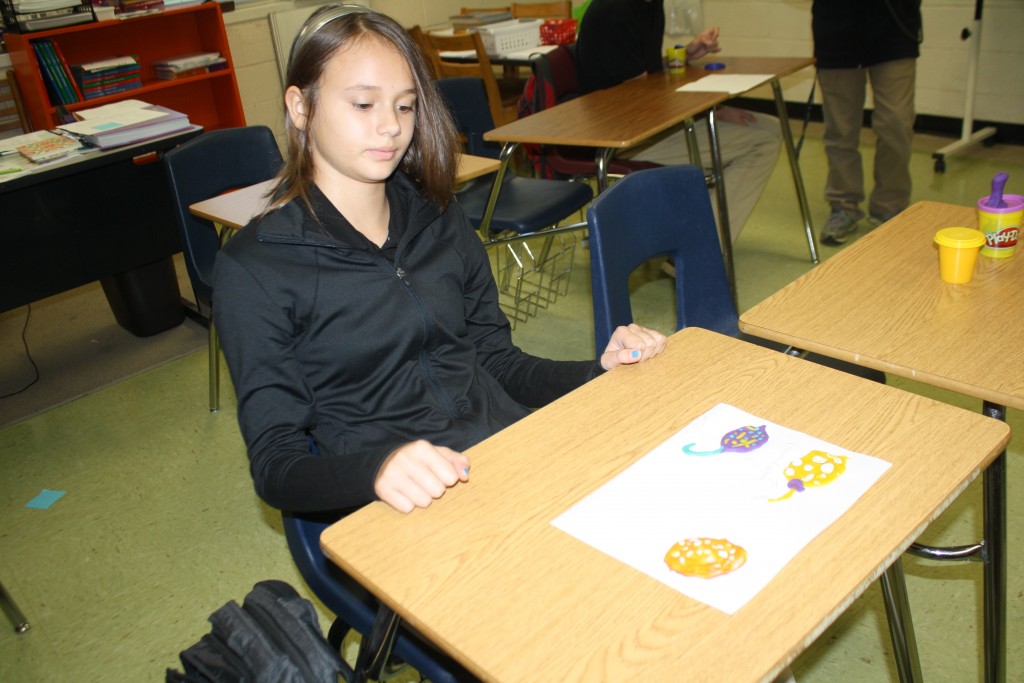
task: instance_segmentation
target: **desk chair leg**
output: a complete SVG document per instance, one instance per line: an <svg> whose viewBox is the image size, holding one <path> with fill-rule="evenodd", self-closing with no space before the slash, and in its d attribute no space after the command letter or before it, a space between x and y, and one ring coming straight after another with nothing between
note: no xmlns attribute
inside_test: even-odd
<svg viewBox="0 0 1024 683"><path fill-rule="evenodd" d="M219 337L211 316L208 328L208 353L209 375L209 390L210 412L218 412L220 407L219 404L219 360L220 352Z"/></svg>
<svg viewBox="0 0 1024 683"><path fill-rule="evenodd" d="M400 622L398 615L391 609L382 604L378 610L371 632L362 639L359 650L353 681L357 683L364 683L368 680L379 680L390 655Z"/></svg>
<svg viewBox="0 0 1024 683"><path fill-rule="evenodd" d="M984 543L984 606L985 680L989 683L1004 683L1006 676L1006 453L1004 449L983 473ZM989 418L1006 421L1006 407L985 401L982 410Z"/></svg>
<svg viewBox="0 0 1024 683"><path fill-rule="evenodd" d="M712 159L712 171L719 212L719 235L726 276L730 289L735 307L739 310L735 278L731 232L725 187L716 121L717 117L714 107L708 111L708 127L709 143Z"/></svg>
<svg viewBox="0 0 1024 683"><path fill-rule="evenodd" d="M1 582L0 584L0 606L7 615L14 627L15 632L20 633L24 633L30 629L30 625L25 615L21 611Z"/></svg>
<svg viewBox="0 0 1024 683"><path fill-rule="evenodd" d="M771 79L772 86L783 139L800 207L812 263L817 265L819 261L811 220L809 207L804 184L792 138L786 106L778 79Z"/></svg>
<svg viewBox="0 0 1024 683"><path fill-rule="evenodd" d="M703 169L704 167L701 160L698 142L696 136L695 123L693 118L689 118L684 122L684 126L686 137L690 163L698 168Z"/></svg>
<svg viewBox="0 0 1024 683"><path fill-rule="evenodd" d="M915 635L901 560L898 557L880 578L894 655L901 683L921 683L922 677Z"/></svg>

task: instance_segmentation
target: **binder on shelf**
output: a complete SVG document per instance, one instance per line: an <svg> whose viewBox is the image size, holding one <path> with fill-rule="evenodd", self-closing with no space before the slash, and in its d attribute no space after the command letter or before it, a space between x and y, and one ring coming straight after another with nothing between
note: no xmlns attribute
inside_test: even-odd
<svg viewBox="0 0 1024 683"><path fill-rule="evenodd" d="M84 97L73 77L72 72L62 52L58 43L50 41L50 47L54 52L61 69L63 78L67 81L75 95L76 101L83 101Z"/></svg>
<svg viewBox="0 0 1024 683"><path fill-rule="evenodd" d="M51 92L51 103L56 106L62 104L71 104L81 101L77 91L74 86L69 72L65 70L52 41L49 38L31 42L35 52L40 71Z"/></svg>
<svg viewBox="0 0 1024 683"><path fill-rule="evenodd" d="M186 114L157 105L153 105L137 100L127 100L91 109L80 110L75 113L84 120L58 126L59 128L76 136L81 140L100 149L108 149L158 137L189 128L191 124Z"/></svg>

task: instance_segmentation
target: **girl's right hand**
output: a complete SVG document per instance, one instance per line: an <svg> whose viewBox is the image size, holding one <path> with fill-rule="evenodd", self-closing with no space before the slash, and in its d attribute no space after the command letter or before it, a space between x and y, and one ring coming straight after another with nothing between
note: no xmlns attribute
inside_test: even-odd
<svg viewBox="0 0 1024 683"><path fill-rule="evenodd" d="M441 497L447 489L459 483L468 481L470 462L467 456L443 446L436 446L425 440L418 440L404 445L394 450L385 460L378 471L374 487L378 498L400 512L409 513L416 507L424 508L430 505L433 500Z"/></svg>

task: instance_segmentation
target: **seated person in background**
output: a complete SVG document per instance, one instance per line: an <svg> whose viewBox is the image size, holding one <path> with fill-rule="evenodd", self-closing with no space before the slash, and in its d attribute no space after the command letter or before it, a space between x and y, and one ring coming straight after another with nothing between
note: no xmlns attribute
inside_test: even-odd
<svg viewBox="0 0 1024 683"><path fill-rule="evenodd" d="M378 499L403 512L428 505L450 487L469 480L470 462L461 452L610 368L651 358L665 348L665 336L637 325L618 328L597 361L555 361L530 356L514 346L483 244L453 197L458 145L456 128L416 44L402 27L383 14L361 6L334 6L318 9L299 31L288 65L284 98L288 148L268 209L237 234L220 253L216 264L214 317L238 399L238 416L257 493L271 506L296 512L347 511Z"/></svg>
<svg viewBox="0 0 1024 683"><path fill-rule="evenodd" d="M581 92L585 93L607 88L663 69L663 40L665 17L662 0L592 0L581 21L576 47L578 79ZM729 213L732 241L736 241L769 179L778 158L781 144L780 124L776 118L731 107L721 107L716 110L717 127ZM624 153L619 156L669 165L690 163L685 130L679 129L664 134ZM711 28L693 39L686 47L687 59L694 60L720 51L717 28ZM706 119L697 120L696 133L702 162L710 168L711 158Z"/></svg>

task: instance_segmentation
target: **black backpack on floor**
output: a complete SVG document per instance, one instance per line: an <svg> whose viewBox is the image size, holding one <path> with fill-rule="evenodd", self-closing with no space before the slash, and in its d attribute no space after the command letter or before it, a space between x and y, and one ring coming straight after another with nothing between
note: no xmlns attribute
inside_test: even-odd
<svg viewBox="0 0 1024 683"><path fill-rule="evenodd" d="M166 683L337 683L340 673L347 681L351 676L351 669L331 647L323 636L313 604L302 597L288 584L280 581L270 580L257 583L240 606L231 600L209 616L213 629L198 642L179 654L185 672L167 669Z"/></svg>

